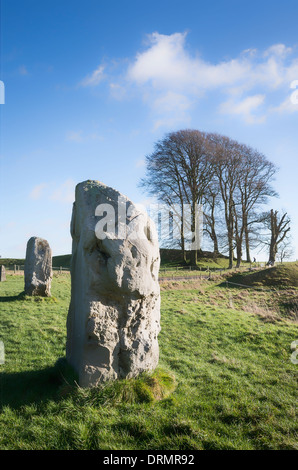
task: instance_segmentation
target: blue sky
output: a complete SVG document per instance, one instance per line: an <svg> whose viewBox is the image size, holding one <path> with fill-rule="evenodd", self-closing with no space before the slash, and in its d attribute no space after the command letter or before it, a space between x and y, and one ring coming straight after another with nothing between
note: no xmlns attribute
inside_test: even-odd
<svg viewBox="0 0 298 470"><path fill-rule="evenodd" d="M117 189L136 202L145 203L146 197L136 185L145 172L144 159L153 149L154 142L170 131L191 128L224 134L258 149L280 168L274 185L281 197L271 201L268 208L285 209L292 218L292 239L296 250L293 258L298 258L297 164L297 141L298 107L295 90L298 85L298 68L297 1L228 1L161 0L157 1L83 0L1 0L1 79L5 85L5 104L1 106L0 191L1 209L0 256L5 257L24 257L27 240L34 235L48 239L55 255L72 252L69 228L75 184L88 179L97 179Z"/></svg>

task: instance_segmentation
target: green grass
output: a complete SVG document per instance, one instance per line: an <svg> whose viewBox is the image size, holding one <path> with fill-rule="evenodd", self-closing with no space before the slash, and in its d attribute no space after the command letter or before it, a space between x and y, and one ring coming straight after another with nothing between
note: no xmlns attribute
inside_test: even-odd
<svg viewBox="0 0 298 470"><path fill-rule="evenodd" d="M236 282L244 284L248 286L261 287L275 287L279 288L298 287L298 262L287 262L289 263L279 264L271 268L262 269L262 270L254 272L239 273L235 274L230 278L231 282Z"/></svg>
<svg viewBox="0 0 298 470"><path fill-rule="evenodd" d="M70 295L70 276L54 275L51 299L31 298L23 295L23 280L21 276L8 276L8 280L0 284L1 317L0 338L5 344L5 364L0 366L0 449L97 449L116 450L120 449L181 450L208 449L297 449L297 366L290 361L291 343L298 338L298 329L290 309L278 303L280 292L268 293L250 289L228 288L214 281L174 282L162 285L162 300L159 367L154 374L144 374L136 379L119 381L91 390L81 389L75 385L75 376L64 360L65 354L66 320Z"/></svg>

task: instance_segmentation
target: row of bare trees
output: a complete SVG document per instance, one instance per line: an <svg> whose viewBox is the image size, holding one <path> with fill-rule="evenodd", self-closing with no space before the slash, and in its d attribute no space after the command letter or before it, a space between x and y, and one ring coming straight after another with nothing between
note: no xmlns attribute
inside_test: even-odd
<svg viewBox="0 0 298 470"><path fill-rule="evenodd" d="M287 237L290 227L290 220L286 213L279 215L277 211L265 211L264 208L270 198L278 196L272 185L277 168L259 151L225 136L213 133L202 132L198 130L182 130L168 134L155 144L154 151L146 157L146 174L139 184L149 194L170 208L179 208L179 228L180 238L179 242L183 259L186 260L186 238L191 232L191 262L194 266L197 261L197 247L193 242L197 232L197 206L202 205L204 213L204 230L212 242L215 256L220 250L228 253L230 269L236 254L236 266L240 265L245 250L245 259L251 262L251 249L259 243L269 243L269 263L274 264L279 245ZM186 226L184 213L190 207L190 227Z"/></svg>

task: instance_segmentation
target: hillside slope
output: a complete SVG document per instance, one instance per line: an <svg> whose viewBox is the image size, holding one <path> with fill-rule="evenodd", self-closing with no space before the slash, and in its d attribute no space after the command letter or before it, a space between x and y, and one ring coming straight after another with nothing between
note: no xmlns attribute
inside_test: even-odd
<svg viewBox="0 0 298 470"><path fill-rule="evenodd" d="M233 274L230 278L229 276L229 281L249 286L256 287L277 287L281 288L298 287L298 261L295 262L287 263L274 266L275 267L268 268L253 272L248 272Z"/></svg>

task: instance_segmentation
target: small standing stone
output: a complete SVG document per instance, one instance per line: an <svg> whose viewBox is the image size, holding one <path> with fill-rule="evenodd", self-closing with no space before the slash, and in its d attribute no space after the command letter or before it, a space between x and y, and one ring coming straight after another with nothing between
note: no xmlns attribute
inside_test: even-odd
<svg viewBox="0 0 298 470"><path fill-rule="evenodd" d="M51 295L50 291L51 287L52 273L52 253L48 242L42 238L36 237L29 238L27 245L26 256L24 272L25 276L25 295L42 296L46 297Z"/></svg>
<svg viewBox="0 0 298 470"><path fill-rule="evenodd" d="M6 281L6 274L5 267L2 265L1 264L0 271L0 282Z"/></svg>

